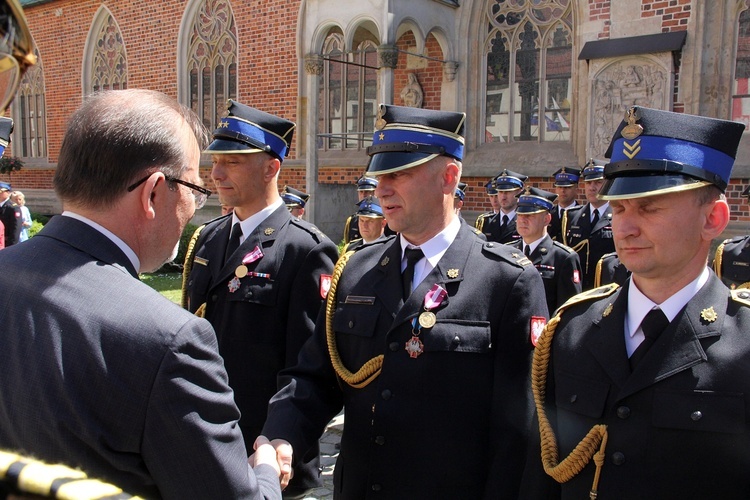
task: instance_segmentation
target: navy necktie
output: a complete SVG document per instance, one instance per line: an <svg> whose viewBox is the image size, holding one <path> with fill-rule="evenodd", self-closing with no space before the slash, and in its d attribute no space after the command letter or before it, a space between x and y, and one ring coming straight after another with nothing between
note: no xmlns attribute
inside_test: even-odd
<svg viewBox="0 0 750 500"><path fill-rule="evenodd" d="M406 248L404 255L406 259L406 266L402 274L402 292L404 301L408 298L412 291L412 283L414 278L415 266L418 261L423 258L424 254L420 248Z"/></svg>
<svg viewBox="0 0 750 500"><path fill-rule="evenodd" d="M595 209L593 213L593 218L591 224L592 227L594 227L597 223L599 220L599 213L598 209Z"/></svg>
<svg viewBox="0 0 750 500"><path fill-rule="evenodd" d="M668 325L669 321L663 312L658 308L650 310L640 325L645 337L641 344L636 349L630 357L630 365L632 370L642 360L646 353L656 341L660 335Z"/></svg>
<svg viewBox="0 0 750 500"><path fill-rule="evenodd" d="M235 252L240 245L240 241L242 234L241 224L238 222L233 225L230 236L228 244L226 248L225 254L224 263L226 263L234 252Z"/></svg>

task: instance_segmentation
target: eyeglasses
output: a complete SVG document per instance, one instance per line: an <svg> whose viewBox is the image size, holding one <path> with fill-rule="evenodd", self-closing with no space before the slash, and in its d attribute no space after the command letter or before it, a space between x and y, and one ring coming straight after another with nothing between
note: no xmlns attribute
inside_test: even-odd
<svg viewBox="0 0 750 500"><path fill-rule="evenodd" d="M31 35L22 9L17 0L0 0L0 109L4 111L14 96L22 77L28 68L36 62Z"/></svg>
<svg viewBox="0 0 750 500"><path fill-rule="evenodd" d="M165 179L168 181L183 185L189 188L193 191L193 195L195 199L196 210L203 208L209 196L212 194L210 190L204 187L170 176L165 175ZM153 174L149 174L127 188L127 192L131 192L148 179Z"/></svg>

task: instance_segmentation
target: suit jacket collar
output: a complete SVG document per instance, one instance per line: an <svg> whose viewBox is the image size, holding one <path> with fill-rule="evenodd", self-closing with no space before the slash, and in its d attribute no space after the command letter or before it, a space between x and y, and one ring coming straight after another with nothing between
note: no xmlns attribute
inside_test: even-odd
<svg viewBox="0 0 750 500"><path fill-rule="evenodd" d="M620 388L617 399L622 399L655 383L709 359L700 342L702 338L720 336L723 323L725 319L729 295L727 289L712 272L709 280L689 302L660 336L643 360L631 374L625 348L624 337L624 320L627 309L627 291L630 281L606 300L596 304L597 309L591 311L598 317L593 322L600 329L587 339L587 347L599 361L603 369ZM708 309L716 313L716 318L712 321L702 318ZM611 312L605 315L604 311L612 304Z"/></svg>
<svg viewBox="0 0 750 500"><path fill-rule="evenodd" d="M134 267L131 261L115 243L103 234L87 224L74 218L62 216L55 216L49 221L38 235L55 239L88 254L94 259L113 266L138 278L138 272Z"/></svg>

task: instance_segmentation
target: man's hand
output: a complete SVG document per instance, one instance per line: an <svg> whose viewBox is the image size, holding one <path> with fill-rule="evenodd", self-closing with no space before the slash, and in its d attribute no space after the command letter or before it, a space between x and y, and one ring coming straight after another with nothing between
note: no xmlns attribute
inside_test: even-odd
<svg viewBox="0 0 750 500"><path fill-rule="evenodd" d="M291 445L286 441L281 439L277 439L270 441L264 436L259 436L255 441L253 446L255 451L248 459L249 463L254 467L260 464L267 464L273 466L280 478L281 489L284 490L287 486L293 475L292 464L293 451Z"/></svg>

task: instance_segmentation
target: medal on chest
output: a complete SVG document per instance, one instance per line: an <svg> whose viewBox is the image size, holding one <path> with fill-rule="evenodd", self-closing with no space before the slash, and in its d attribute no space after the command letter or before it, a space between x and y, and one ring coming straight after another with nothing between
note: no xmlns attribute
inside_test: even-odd
<svg viewBox="0 0 750 500"><path fill-rule="evenodd" d="M435 283L425 296L423 308L424 310L417 318L412 319L412 337L405 343L405 349L411 358L415 359L421 355L424 351L424 345L419 337L423 329L430 329L436 324L437 320L436 316L433 310L437 309L443 302L447 296L447 291L439 285Z"/></svg>
<svg viewBox="0 0 750 500"><path fill-rule="evenodd" d="M240 287L240 280L248 275L257 276L261 275L261 273L253 273L249 272L247 265L256 261L263 257L263 254L260 248L257 246L249 253L244 256L242 260L242 264L235 269L235 275L227 284L229 292L234 294ZM264 273L263 277L270 277L270 275L265 275Z"/></svg>

